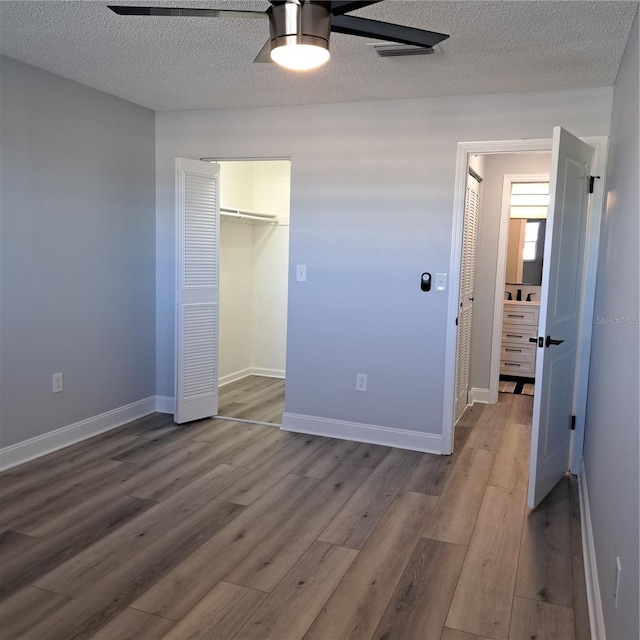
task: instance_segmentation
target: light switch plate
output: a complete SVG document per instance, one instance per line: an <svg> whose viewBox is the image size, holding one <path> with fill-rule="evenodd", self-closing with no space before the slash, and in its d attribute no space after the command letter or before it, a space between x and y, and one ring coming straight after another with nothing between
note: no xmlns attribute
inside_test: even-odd
<svg viewBox="0 0 640 640"><path fill-rule="evenodd" d="M447 273L436 273L435 282L435 287L436 291L446 291L447 285Z"/></svg>
<svg viewBox="0 0 640 640"><path fill-rule="evenodd" d="M296 280L299 282L306 282L307 279L306 274L306 265L296 265Z"/></svg>
<svg viewBox="0 0 640 640"><path fill-rule="evenodd" d="M52 379L52 393L59 393L63 391L63 372L53 374Z"/></svg>

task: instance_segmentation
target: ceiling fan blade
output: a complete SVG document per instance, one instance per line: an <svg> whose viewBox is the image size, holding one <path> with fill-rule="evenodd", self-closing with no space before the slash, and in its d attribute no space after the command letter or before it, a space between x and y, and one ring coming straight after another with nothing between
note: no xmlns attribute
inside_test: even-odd
<svg viewBox="0 0 640 640"><path fill-rule="evenodd" d="M272 63L273 61L270 56L271 50L271 41L267 40L265 44L261 49L254 60L254 63Z"/></svg>
<svg viewBox="0 0 640 640"><path fill-rule="evenodd" d="M449 35L420 29L353 16L337 15L331 19L331 31L344 34L366 37L424 47L431 47L447 39Z"/></svg>
<svg viewBox="0 0 640 640"><path fill-rule="evenodd" d="M335 16L341 15L367 6L381 2L383 0L335 0L324 3L329 5L330 12Z"/></svg>
<svg viewBox="0 0 640 640"><path fill-rule="evenodd" d="M211 9L185 8L151 7L120 6L112 5L106 5L110 10L119 15L140 16L160 16L183 17L213 17L236 18L256 18L267 19L267 14L263 12L223 10Z"/></svg>

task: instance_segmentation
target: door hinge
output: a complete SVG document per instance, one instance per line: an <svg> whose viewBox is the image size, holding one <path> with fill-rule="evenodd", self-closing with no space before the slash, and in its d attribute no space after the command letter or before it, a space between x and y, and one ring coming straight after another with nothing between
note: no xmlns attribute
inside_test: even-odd
<svg viewBox="0 0 640 640"><path fill-rule="evenodd" d="M589 176L589 193L592 194L594 193L594 185L595 179L600 179L600 176L591 176L593 175Z"/></svg>
<svg viewBox="0 0 640 640"><path fill-rule="evenodd" d="M572 414L571 419L570 430L575 430L576 426L576 416Z"/></svg>

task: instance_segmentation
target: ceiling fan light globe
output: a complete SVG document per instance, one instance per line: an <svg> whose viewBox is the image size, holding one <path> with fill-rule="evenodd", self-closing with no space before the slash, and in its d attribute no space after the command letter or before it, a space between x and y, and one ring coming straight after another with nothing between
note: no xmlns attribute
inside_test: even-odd
<svg viewBox="0 0 640 640"><path fill-rule="evenodd" d="M291 70L300 71L313 70L325 64L329 60L330 56L329 50L325 47L314 44L306 44L292 43L278 46L272 49L271 53L271 57L274 62L283 67Z"/></svg>

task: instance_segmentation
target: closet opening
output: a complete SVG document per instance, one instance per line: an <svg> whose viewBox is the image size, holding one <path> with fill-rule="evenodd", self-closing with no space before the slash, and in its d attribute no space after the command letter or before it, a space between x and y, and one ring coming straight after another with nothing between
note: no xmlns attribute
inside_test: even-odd
<svg viewBox="0 0 640 640"><path fill-rule="evenodd" d="M281 426L284 407L287 319L290 196L290 160L225 160L218 162L220 169L220 223L219 256L220 306L218 346L218 418Z"/></svg>

